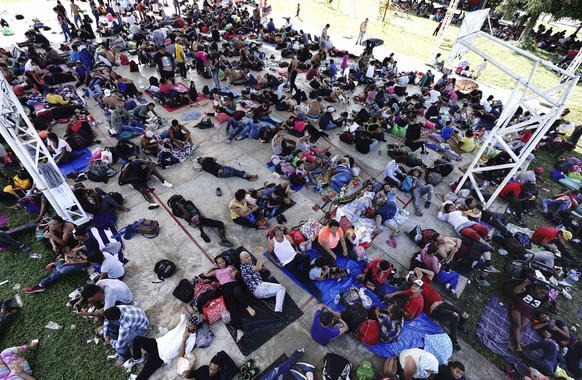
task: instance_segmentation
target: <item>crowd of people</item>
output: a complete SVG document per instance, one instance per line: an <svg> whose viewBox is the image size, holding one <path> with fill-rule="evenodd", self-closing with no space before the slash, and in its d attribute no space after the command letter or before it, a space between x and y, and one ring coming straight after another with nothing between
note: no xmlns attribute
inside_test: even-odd
<svg viewBox="0 0 582 380"><path fill-rule="evenodd" d="M361 323L371 319L380 325L379 343L398 342L405 321L414 321L423 313L446 327L454 351L461 350L458 333L468 333L469 313L455 305L460 276L474 277L478 286L490 287L491 275L499 273L492 262L500 244L510 251L507 241L514 239L515 224L525 228L524 215L539 209L551 222L533 231L530 241L543 251L518 256L550 266L556 278L581 264L570 243L582 233L574 213L582 199L581 190L568 190L540 201L538 189L546 171L541 167L523 171L501 190L500 197L509 204L513 217L490 211L470 195L472 183L466 184L467 195L446 201L433 211L434 188L455 168L450 161L472 153L503 112L503 103L477 89L467 92L457 87L457 76L445 73L437 55L433 68L422 73L401 68L394 54L381 58L373 54L374 45L364 43L368 18L360 24L358 42L367 45L359 56L335 47L326 24L318 36L294 30L289 21L278 28L272 18L266 19L260 6L227 4L205 0L201 4L173 2L175 13L172 17L150 1L118 3L88 2L96 25L73 0L68 11L59 0L54 10L65 41L58 53L37 26L26 33L25 51L1 51L0 66L60 166L78 159L79 149L100 143L92 128L97 124L84 105L91 101L109 115L110 132L127 150L115 150L121 163L118 185L129 184L143 196L150 211L159 208L149 183L155 177L164 187L173 187L158 167L166 161L165 151L179 157L192 155L197 147L190 131L175 118L161 134L157 130L164 120L156 111L156 103L173 108L196 102L201 92L211 100L199 125L200 129L212 127L211 117L225 124L227 145L248 138L271 144L273 170L284 179L258 189L238 189L226 207L234 225L269 231L265 250L272 265L287 270L320 304L323 298L318 281L341 281L352 273L337 264L341 256L361 263L363 272L356 277L359 288L369 290L382 301L379 306L364 308L356 289L340 296L348 307L342 314L322 303L316 311L310 331L312 339L323 346L344 333L357 333ZM104 343L115 350L116 366L128 368L144 363L136 379L145 379L178 356L180 375L195 379L230 378L238 369L226 352L218 352L208 366L192 367L190 353L195 346L207 347L212 339L200 310L181 308L179 324L156 340L148 336L149 318L143 310L133 304L133 291L122 281L126 275L117 239L101 245L90 226L77 226L57 216L46 218L47 200L24 169L19 169L0 194L0 202L34 212L43 227L39 238L56 259L45 268L52 273L24 291L29 294L45 292L57 279L93 266L99 270L72 305L81 317L92 318L102 325L99 332ZM370 218L375 239L388 229L388 246L397 248L401 228L393 221L398 209L398 195L409 195L417 218L430 214L453 227L456 236L446 236L428 229L417 235L419 247L405 276L395 276L395 264L384 258L367 259L337 220L331 220L310 239L319 257L312 260L286 226L281 211L293 204L292 194L308 186L320 191L331 188L342 198L352 180L359 178L359 168L353 155L333 156L328 131L341 128L340 140L353 146L355 154L370 154L382 141L397 141L379 182L366 181L356 198L358 213L350 222ZM546 310L550 288L527 279L513 289L516 299L510 307L512 352L543 350L543 361L536 361L523 354L535 380L553 375L560 361L572 375L580 377L578 343L563 321L554 321ZM274 314L284 314L285 286L263 279L264 260L245 251L235 260L220 254L202 276L216 278L229 313L236 343L248 338L242 319L256 316L250 298L275 298ZM385 376L399 375L405 379L462 379L465 368L459 361L440 366L434 354L414 346L385 361ZM82 208L95 217L129 211L122 194L80 184L72 188ZM167 201L173 214L199 229L203 241L211 242L203 227L217 228L222 247L233 247L225 232L230 223L207 218L193 202L175 195ZM582 134L581 126L566 140L562 131L572 126L565 111L540 146L558 154L573 150ZM26 346L9 348L1 353L0 370L15 378L32 379L32 371L20 354L37 348L38 341ZM518 152L532 139L531 131L522 130L508 137L506 144L496 146L485 165L508 164ZM260 177L221 162L221 157L200 156L195 160L200 169L218 178L238 177L253 182ZM124 64L138 68L155 67L158 75L142 86L119 74ZM0 305L1 329L20 310L7 300ZM523 346L522 334L531 321L543 342ZM431 168L409 152L429 155L434 150L443 154L441 163ZM500 184L508 169L484 171L482 182ZM6 234L0 238L4 245L25 251L29 248ZM175 80L177 75L186 81L190 75L206 85L199 92L192 80L188 88ZM522 122L532 116L520 108L511 122ZM77 88L67 95L58 84L75 81ZM551 31L538 31L543 44L555 37ZM67 122L67 133L59 137L55 124ZM558 43L576 50L576 37ZM441 8L429 10L438 22L444 15ZM428 3L418 2L417 12L427 12ZM282 59L267 58L273 50L280 50ZM297 378L307 378L310 371L294 372ZM351 112L338 112L333 105L350 108ZM330 176L326 182L317 181L321 172ZM501 239L492 242L493 228ZM267 64L279 67L264 73ZM154 102L143 99L145 90ZM47 102L41 110L33 105Z"/></svg>

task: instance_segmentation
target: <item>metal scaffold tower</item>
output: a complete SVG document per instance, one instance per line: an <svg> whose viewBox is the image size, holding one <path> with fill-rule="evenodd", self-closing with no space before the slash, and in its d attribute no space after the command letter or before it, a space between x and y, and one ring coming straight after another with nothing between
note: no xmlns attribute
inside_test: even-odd
<svg viewBox="0 0 582 380"><path fill-rule="evenodd" d="M459 0L451 0L448 6L447 12L442 20L442 24L437 34L434 48L429 60L430 61L438 54L441 46L444 41L446 32L452 21L457 10Z"/></svg>
<svg viewBox="0 0 582 380"><path fill-rule="evenodd" d="M62 218L78 225L85 223L92 218L83 210L57 166L47 148L41 140L8 82L4 77L0 74L0 133L33 179L38 189L42 191L53 208ZM47 174L51 176L47 181Z"/></svg>
<svg viewBox="0 0 582 380"><path fill-rule="evenodd" d="M467 51L471 51L485 59L502 71L516 83L512 93L494 127L487 136L458 185L457 191L461 189L464 183L470 180L480 200L488 207L493 203L499 193L527 160L530 155L555 121L559 118L566 107L567 102L579 79L576 74L561 68L532 54L482 31L478 31L458 37L456 42ZM501 62L478 48L474 42L476 37L487 39L529 59L534 63L529 76L523 77L516 73ZM486 201L478 179L481 173L495 170L509 170L502 181ZM509 163L490 166L481 165L485 152L496 146L510 154L511 159ZM515 153L508 145L504 139L507 135L528 130L533 131L533 135L519 153ZM537 72L542 67L557 73L555 85L549 84L547 88L541 88L534 84ZM515 114L520 106L524 111L529 111L532 117L519 123L511 124ZM542 102L550 105L548 110L541 114L535 110L535 104Z"/></svg>
<svg viewBox="0 0 582 380"><path fill-rule="evenodd" d="M579 50L579 51L566 70L572 73L576 73L576 72L578 68L582 63L582 50Z"/></svg>

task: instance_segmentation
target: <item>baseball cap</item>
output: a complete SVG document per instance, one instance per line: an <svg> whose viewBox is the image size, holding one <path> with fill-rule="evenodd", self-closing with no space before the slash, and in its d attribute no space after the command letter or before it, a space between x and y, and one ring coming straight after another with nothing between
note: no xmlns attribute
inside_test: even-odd
<svg viewBox="0 0 582 380"><path fill-rule="evenodd" d="M564 229L561 229L562 233L565 240L571 240L573 238L573 234L569 231Z"/></svg>
<svg viewBox="0 0 582 380"><path fill-rule="evenodd" d="M422 289L424 286L424 284L422 280L418 279L413 282L413 285L415 285Z"/></svg>

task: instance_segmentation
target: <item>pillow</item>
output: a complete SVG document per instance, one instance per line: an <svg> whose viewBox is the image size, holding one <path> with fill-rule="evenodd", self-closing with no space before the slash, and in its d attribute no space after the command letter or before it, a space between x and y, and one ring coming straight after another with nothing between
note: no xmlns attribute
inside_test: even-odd
<svg viewBox="0 0 582 380"><path fill-rule="evenodd" d="M218 123L222 123L230 119L231 116L230 116L225 113L220 113L215 116L215 118L220 122Z"/></svg>

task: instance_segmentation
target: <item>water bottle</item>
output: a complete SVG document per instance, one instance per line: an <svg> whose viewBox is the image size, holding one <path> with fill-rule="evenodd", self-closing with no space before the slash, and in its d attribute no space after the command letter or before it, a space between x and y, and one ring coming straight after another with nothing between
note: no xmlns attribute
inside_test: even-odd
<svg viewBox="0 0 582 380"><path fill-rule="evenodd" d="M142 78L141 77L138 81L138 85L140 89L144 89L145 87L144 82Z"/></svg>
<svg viewBox="0 0 582 380"><path fill-rule="evenodd" d="M15 296L15 298L17 306L21 307L23 306L23 302L19 294L17 293Z"/></svg>

